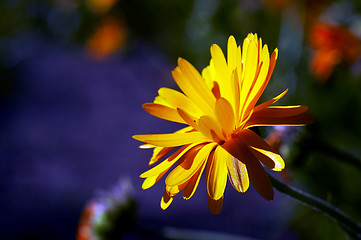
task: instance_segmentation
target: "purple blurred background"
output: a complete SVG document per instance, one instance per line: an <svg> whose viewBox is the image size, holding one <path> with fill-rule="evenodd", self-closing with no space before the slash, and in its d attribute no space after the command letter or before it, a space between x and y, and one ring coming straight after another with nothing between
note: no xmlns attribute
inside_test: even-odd
<svg viewBox="0 0 361 240"><path fill-rule="evenodd" d="M135 192L135 199L138 205L138 221L140 225L156 229L167 226L218 231L264 239L281 239L292 235L283 224L288 219L288 214L279 214L279 209L287 213L292 207L276 193L276 201L267 202L258 196L252 188L245 194L238 194L229 184L225 194L224 207L220 216L212 216L207 207L205 184L203 178L196 193L191 200L187 201L178 196L166 212L161 210L159 202L164 189L163 179L150 190L141 190L142 181L138 176L146 170L151 151L138 149L139 143L130 137L135 134L173 131L180 126L156 118L146 113L141 107L142 103L152 101L157 94L157 89L163 86L175 87L171 77L171 69L175 66L176 60L169 60L151 46L141 42L136 44L124 54L115 54L103 61L92 60L82 49L72 48L47 42L41 39L26 39L29 41L15 42L12 47L10 59L16 62L16 93L5 99L3 105L0 109L1 117L0 155L2 160L0 166L1 186L0 191L1 221L0 236L11 239L74 239L82 209L97 190L110 188L122 177L128 177L133 181Z"/></svg>

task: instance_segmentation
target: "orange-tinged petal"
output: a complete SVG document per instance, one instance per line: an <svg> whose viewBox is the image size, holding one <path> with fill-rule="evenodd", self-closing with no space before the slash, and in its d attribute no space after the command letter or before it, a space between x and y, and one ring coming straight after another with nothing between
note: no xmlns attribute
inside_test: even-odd
<svg viewBox="0 0 361 240"><path fill-rule="evenodd" d="M162 194L164 195L162 196L160 205L163 210L166 210L172 202L173 201L173 197L168 196L167 192L166 191Z"/></svg>
<svg viewBox="0 0 361 240"><path fill-rule="evenodd" d="M309 107L305 106L297 105L299 106L274 106L265 108L257 111L253 113L253 116L262 117L268 117L272 116L283 117L288 117L300 114L307 111Z"/></svg>
<svg viewBox="0 0 361 240"><path fill-rule="evenodd" d="M168 170L175 163L185 154L191 149L198 144L191 144L182 147L179 149L168 158L156 166L141 174L140 177L142 178L146 178L154 176L157 176L162 173Z"/></svg>
<svg viewBox="0 0 361 240"><path fill-rule="evenodd" d="M258 111L262 109L266 108L271 105L273 104L283 97L288 91L288 89L286 89L286 90L277 96L261 104L257 105L254 109L254 111Z"/></svg>
<svg viewBox="0 0 361 240"><path fill-rule="evenodd" d="M207 190L208 194L212 199L216 200L220 199L223 195L226 186L227 180L227 167L226 160L229 155L230 154L223 149L224 148L219 147L218 146L212 154L211 154L207 164Z"/></svg>
<svg viewBox="0 0 361 240"><path fill-rule="evenodd" d="M205 161L202 166L191 178L188 182L186 186L183 190L183 198L187 200L191 198L195 192L199 183L200 179L206 165L206 161Z"/></svg>
<svg viewBox="0 0 361 240"><path fill-rule="evenodd" d="M265 117L260 117L254 114L252 116L245 126L245 128L248 128L254 126L304 126L310 124L314 122L314 116L308 113L302 113L297 115L286 117L271 116Z"/></svg>
<svg viewBox="0 0 361 240"><path fill-rule="evenodd" d="M196 142L200 143L201 142L209 141L209 139L205 138L203 134L199 132L187 132L185 133L179 133L157 134L135 135L134 134L133 138L139 141L146 142L146 143L151 144L155 146L166 147L174 147L188 144Z"/></svg>
<svg viewBox="0 0 361 240"><path fill-rule="evenodd" d="M273 188L270 180L264 169L260 163L255 156L254 156L249 148L239 135L235 135L233 138L225 142L225 143L221 146L233 156L244 163L247 168L249 178L253 186L256 190L264 199L268 200L272 200L274 196Z"/></svg>
<svg viewBox="0 0 361 240"><path fill-rule="evenodd" d="M159 118L161 118L170 121L181 123L185 123L185 122L179 115L176 109L165 106L160 104L154 103L146 103L142 105L144 110L153 115Z"/></svg>
<svg viewBox="0 0 361 240"><path fill-rule="evenodd" d="M198 130L197 119L197 118L189 114L185 111L179 108L177 110L178 114L184 121L185 122L196 130Z"/></svg>
<svg viewBox="0 0 361 240"><path fill-rule="evenodd" d="M149 165L151 165L155 163L160 159L166 155L167 154L175 148L171 147L155 147L153 151L153 154L150 160Z"/></svg>
<svg viewBox="0 0 361 240"><path fill-rule="evenodd" d="M252 131L248 129L244 129L239 135L240 138L249 146L251 151L255 156L258 160L259 160L266 166L271 169L275 171L280 171L284 169L285 165L284 161L280 155L274 151L270 145L263 139L255 133Z"/></svg>
<svg viewBox="0 0 361 240"><path fill-rule="evenodd" d="M216 200L212 199L207 193L207 199L208 205L210 212L214 215L219 215L222 209L223 203L223 195L220 199Z"/></svg>
<svg viewBox="0 0 361 240"><path fill-rule="evenodd" d="M168 88L163 88L165 87L158 89L159 96L171 106L176 109L180 108L194 116L199 117L203 114L201 110L199 109L195 103L182 93L178 91Z"/></svg>
<svg viewBox="0 0 361 240"><path fill-rule="evenodd" d="M210 117L205 115L206 116L202 116L198 121L198 128L201 133L206 137L211 140L218 142L222 139L223 139L223 134L221 129L219 125L215 120Z"/></svg>
<svg viewBox="0 0 361 240"><path fill-rule="evenodd" d="M269 70L267 76L267 81L266 79L267 83L271 77L276 63L278 56L278 49L276 48L272 54L270 58Z"/></svg>
<svg viewBox="0 0 361 240"><path fill-rule="evenodd" d="M173 197L179 193L181 191L187 186L188 182L185 182L185 183L178 185L172 186L168 186L167 184L166 189L168 196Z"/></svg>
<svg viewBox="0 0 361 240"><path fill-rule="evenodd" d="M228 101L224 98L220 98L216 100L215 108L216 116L219 123L222 128L227 136L231 134L235 128L235 118L233 108L229 101Z"/></svg>
<svg viewBox="0 0 361 240"><path fill-rule="evenodd" d="M237 159L228 154L228 157L226 158L228 173L229 178L232 185L238 192L245 192L248 190L249 186L249 180L246 165Z"/></svg>
<svg viewBox="0 0 361 240"><path fill-rule="evenodd" d="M216 145L216 143L210 143L208 144L202 144L197 146L193 148L188 152L186 157L184 161L176 167L174 169L172 172L170 172L165 181L166 185L172 186L179 185L189 180L202 165L207 158L212 150Z"/></svg>

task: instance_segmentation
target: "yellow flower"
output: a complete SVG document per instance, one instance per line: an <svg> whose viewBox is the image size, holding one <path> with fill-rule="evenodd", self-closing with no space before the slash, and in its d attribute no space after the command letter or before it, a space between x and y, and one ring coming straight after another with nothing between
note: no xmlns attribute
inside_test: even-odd
<svg viewBox="0 0 361 240"><path fill-rule="evenodd" d="M149 165L156 163L173 150L177 150L156 166L140 175L141 178L145 178L142 188L147 190L163 177L172 166L177 164L165 179L166 188L161 201L161 208L166 209L172 201L175 195L181 191L185 199L191 198L197 187L204 169L206 169L206 175L208 202L209 210L215 215L219 214L222 208L223 196L228 176L230 182L238 192L245 192L249 186L249 181L260 195L267 200L273 199L274 194L271 182L262 165L274 171L280 171L284 168L285 164L281 156L277 153L260 137L249 128L256 126L299 126L311 123L313 119L311 115L306 112L308 108L304 106L269 106L283 97L287 90L276 97L256 106L258 100L266 87L271 76L276 62L278 53L276 48L270 57L267 45L262 45L262 40L255 34L249 34L243 43L243 47L237 46L235 38L231 35L228 40L227 61L219 46L214 44L210 48L212 58L209 66L202 71L202 75L186 60L179 58L178 65L172 72L175 81L183 93L167 88L161 88L153 103L144 103L143 108L149 113L157 117L171 121L190 125L176 132L164 134L136 135L132 138L147 143L140 148L154 148Z"/></svg>

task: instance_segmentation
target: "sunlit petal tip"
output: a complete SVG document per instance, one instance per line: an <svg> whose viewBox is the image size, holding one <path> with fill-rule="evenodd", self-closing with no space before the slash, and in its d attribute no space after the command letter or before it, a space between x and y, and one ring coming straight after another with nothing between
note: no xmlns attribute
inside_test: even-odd
<svg viewBox="0 0 361 240"><path fill-rule="evenodd" d="M209 209L212 214L215 215L215 216L220 214L222 209L223 203L223 195L220 199L216 200L212 199L207 193L207 197L208 205Z"/></svg>
<svg viewBox="0 0 361 240"><path fill-rule="evenodd" d="M151 149L156 147L150 144L142 144L144 145L140 145L139 148L142 149Z"/></svg>
<svg viewBox="0 0 361 240"><path fill-rule="evenodd" d="M278 48L275 48L273 53L276 55L274 57L277 61L278 57Z"/></svg>
<svg viewBox="0 0 361 240"><path fill-rule="evenodd" d="M162 196L160 205L162 209L162 210L166 210L172 202L173 201L173 197L168 196L167 192L166 191L162 194L164 195Z"/></svg>

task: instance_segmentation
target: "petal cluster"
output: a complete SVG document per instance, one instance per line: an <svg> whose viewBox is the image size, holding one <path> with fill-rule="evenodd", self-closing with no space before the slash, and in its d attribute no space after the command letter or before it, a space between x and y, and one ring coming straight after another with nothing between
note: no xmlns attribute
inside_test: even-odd
<svg viewBox="0 0 361 240"><path fill-rule="evenodd" d="M165 180L166 188L161 201L161 208L165 210L180 191L185 199L191 198L197 187L202 174L205 169L206 174L208 205L211 212L216 215L221 212L224 192L228 178L233 187L239 192L244 192L249 188L249 181L259 194L267 200L273 199L273 187L263 167L264 166L274 171L281 171L285 165L281 156L277 153L260 137L249 128L255 126L301 126L312 122L312 116L305 112L309 109L304 106L270 106L281 98L287 91L261 104L256 105L269 81L276 63L278 52L276 48L270 56L268 48L256 34L250 34L244 39L242 48L238 46L234 37L230 36L227 44L227 59L218 45L211 45L211 59L209 65L200 73L186 60L179 58L178 65L172 72L173 77L182 92L167 88L159 88L158 95L152 103L146 103L142 106L146 111L155 116L166 120L186 124L185 128L173 133L142 135L136 135L132 137L146 143L142 148L153 148L153 153L149 165L154 164L163 159L158 165L143 173L140 177L145 179L142 188L146 189L152 186L170 171Z"/></svg>

